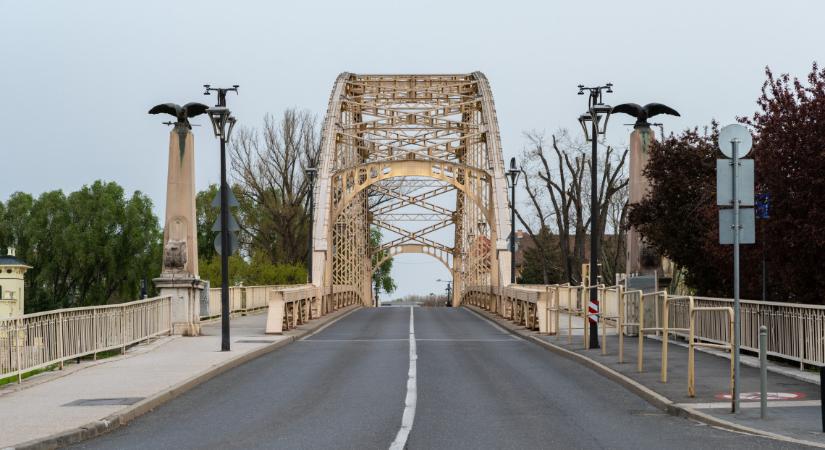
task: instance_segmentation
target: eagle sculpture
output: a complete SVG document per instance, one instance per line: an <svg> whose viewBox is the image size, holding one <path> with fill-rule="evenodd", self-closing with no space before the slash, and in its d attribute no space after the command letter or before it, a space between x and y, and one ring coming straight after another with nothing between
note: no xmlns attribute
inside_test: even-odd
<svg viewBox="0 0 825 450"><path fill-rule="evenodd" d="M625 103L613 107L611 113L624 113L636 117L637 120L633 128L646 127L651 126L647 120L652 117L661 114L667 114L677 116L681 115L675 110L661 103L649 103L644 106L634 103Z"/></svg>
<svg viewBox="0 0 825 450"><path fill-rule="evenodd" d="M191 102L182 106L172 103L168 103L160 104L152 108L147 112L150 114L157 114L162 113L169 114L176 117L177 123L185 125L189 129L191 129L191 124L189 123L188 119L205 113L209 107L204 104L195 102Z"/></svg>

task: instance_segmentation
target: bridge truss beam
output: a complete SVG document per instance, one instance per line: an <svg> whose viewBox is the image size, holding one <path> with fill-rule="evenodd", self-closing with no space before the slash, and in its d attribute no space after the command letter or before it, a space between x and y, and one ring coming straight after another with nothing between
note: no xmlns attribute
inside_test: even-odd
<svg viewBox="0 0 825 450"><path fill-rule="evenodd" d="M476 72L471 74L441 75L362 75L342 73L335 82L324 124L320 167L316 193L317 203L314 220L313 263L314 283L328 292L346 286L358 294L365 305L371 305L371 275L375 266L390 257L404 253L422 253L432 256L447 266L454 279L454 304L460 303L462 286L507 284L510 260L506 239L510 227L507 211L507 188L496 117L490 88L483 74ZM370 243L370 227L380 227L399 236L382 243ZM452 241L441 230L453 226ZM427 225L411 230L410 224L423 222ZM453 202L454 208L448 208L444 202Z"/></svg>

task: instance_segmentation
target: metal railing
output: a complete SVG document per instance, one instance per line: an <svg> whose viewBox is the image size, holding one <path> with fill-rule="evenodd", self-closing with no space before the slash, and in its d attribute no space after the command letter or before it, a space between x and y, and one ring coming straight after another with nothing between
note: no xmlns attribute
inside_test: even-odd
<svg viewBox="0 0 825 450"><path fill-rule="evenodd" d="M0 377L17 376L20 383L23 374L30 371L55 365L62 367L66 360L92 355L96 357L97 353L118 349L125 351L126 346L163 334L171 333L171 297L156 297L121 304L62 309L26 315L0 320Z"/></svg>
<svg viewBox="0 0 825 450"><path fill-rule="evenodd" d="M246 314L246 313L267 308L268 302L269 291L275 289L288 288L301 285L263 285L261 286L233 286L229 288L229 296L230 314ZM218 317L220 316L222 295L221 288L210 288L209 293L208 304L205 309L202 304L200 316L201 320L205 320Z"/></svg>
<svg viewBox="0 0 825 450"><path fill-rule="evenodd" d="M585 296L590 288L599 289L600 311L598 317L604 337L607 326L619 329L619 360L623 362L624 336L654 334L661 336L677 336L690 340L691 317L689 301L693 302L693 309L733 307L733 299L703 297L667 296L661 292L645 294L637 290L625 291L623 286L575 286L563 285L511 285L501 288L486 286L468 286L462 296L462 302L488 310L531 329L539 329L540 322L547 322L548 326L539 332L554 334L558 333L561 312L567 314L567 343L572 343L574 329L584 328L584 346L589 342ZM741 349L758 353L759 328L764 324L770 331L767 346L767 355L804 364L825 366L825 306L789 303L741 300ZM720 314L699 314L693 324L693 339L700 342L723 345L729 342L727 323ZM574 326L573 317L580 317L584 324L580 327ZM667 380L666 361L661 380ZM667 353L667 343L663 342L663 349ZM643 343L638 356L642 357Z"/></svg>
<svg viewBox="0 0 825 450"><path fill-rule="evenodd" d="M279 286L268 287L266 334L279 334L306 323L311 320L335 311L341 308L360 303L361 301L356 289L351 286L335 285L330 293L323 295L321 288L311 284L303 285Z"/></svg>
<svg viewBox="0 0 825 450"><path fill-rule="evenodd" d="M821 366L825 365L825 306L819 305L741 300L740 305L741 330L740 335L740 348L758 353L759 326L765 325L769 331L767 346L767 354L799 363L801 368L806 364ZM699 339L716 343L724 343L724 333L718 324L698 321L696 334ZM733 299L702 297L694 297L697 307L733 307Z"/></svg>

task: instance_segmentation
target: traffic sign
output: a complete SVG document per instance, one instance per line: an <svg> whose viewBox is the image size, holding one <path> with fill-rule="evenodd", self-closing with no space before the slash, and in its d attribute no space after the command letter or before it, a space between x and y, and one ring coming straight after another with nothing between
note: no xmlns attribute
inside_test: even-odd
<svg viewBox="0 0 825 450"><path fill-rule="evenodd" d="M228 230L231 232L235 232L240 231L240 227L237 221L232 214L228 214ZM219 216L212 228L212 232L221 232L221 221Z"/></svg>
<svg viewBox="0 0 825 450"><path fill-rule="evenodd" d="M770 193L761 193L756 195L755 201L756 211L756 217L759 219L768 219L770 216Z"/></svg>
<svg viewBox="0 0 825 450"><path fill-rule="evenodd" d="M228 189L228 205L230 208L239 206L239 203L232 190L233 189ZM221 193L219 189L216 196L211 203L212 208L220 208L221 204Z"/></svg>
<svg viewBox="0 0 825 450"><path fill-rule="evenodd" d="M740 202L740 206L754 206L754 161L751 159L739 159L739 165L737 171L737 196ZM717 159L716 171L717 177L717 206L733 206L733 188L732 184L733 176L733 161L729 159Z"/></svg>
<svg viewBox="0 0 825 450"><path fill-rule="evenodd" d="M739 211L739 244L755 244L755 216L753 208L741 208ZM729 244L734 244L734 209L719 209L719 242L724 245Z"/></svg>
<svg viewBox="0 0 825 450"><path fill-rule="evenodd" d="M741 158L747 155L752 146L752 136L746 127L739 124L731 124L722 128L719 133L718 141L718 145L723 154L729 158L733 158L732 147L732 140L738 142L737 149L737 157Z"/></svg>
<svg viewBox="0 0 825 450"><path fill-rule="evenodd" d="M228 233L229 246L230 250L229 255L233 254L237 251L238 247L238 241L237 234L233 232ZM215 249L219 255L222 255L221 238L221 234L218 234L213 241Z"/></svg>

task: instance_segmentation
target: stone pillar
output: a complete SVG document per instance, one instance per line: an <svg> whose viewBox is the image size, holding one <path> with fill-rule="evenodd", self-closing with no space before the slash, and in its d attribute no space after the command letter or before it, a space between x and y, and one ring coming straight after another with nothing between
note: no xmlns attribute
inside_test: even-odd
<svg viewBox="0 0 825 450"><path fill-rule="evenodd" d="M166 207L164 230L162 270L160 277L153 280L161 296L172 296L172 315L173 333L182 335L195 336L200 333L200 296L205 284L199 279L198 268L197 233L194 175L194 151L193 134L184 124L178 123L170 133Z"/></svg>
<svg viewBox="0 0 825 450"><path fill-rule="evenodd" d="M633 130L630 136L629 169L629 205L640 202L649 189L649 183L642 173L648 161L651 142L656 139L653 132L648 126L641 126ZM642 263L643 244L640 235L637 230L632 228L627 231L626 243L627 253L626 273L637 273L646 269Z"/></svg>

